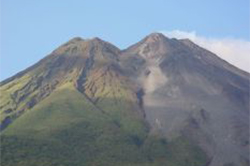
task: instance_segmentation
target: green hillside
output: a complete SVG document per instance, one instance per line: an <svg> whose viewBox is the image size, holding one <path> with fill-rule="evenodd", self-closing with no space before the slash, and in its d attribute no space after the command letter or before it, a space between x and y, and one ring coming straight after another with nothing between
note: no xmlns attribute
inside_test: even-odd
<svg viewBox="0 0 250 166"><path fill-rule="evenodd" d="M81 166L98 165L102 166L141 165L159 165L166 164L172 166L184 166L187 162L191 166L198 166L203 165L206 161L206 157L198 148L183 140L177 140L169 143L164 139L158 136L149 134L148 129L143 121L138 120L139 118L132 117L125 114L118 116L116 114L131 110L124 110L121 106L120 109L112 109L115 105L108 110L104 112L90 102L70 84L66 84L56 90L55 92L32 109L19 118L4 131L1 136L1 147L2 152L1 163L7 166L53 166L57 165L64 166Z"/></svg>
<svg viewBox="0 0 250 166"><path fill-rule="evenodd" d="M128 74L140 67L141 63L135 63L136 68L130 69L130 62L122 66L121 59L122 51L113 45L98 38L87 40L75 38L61 46L36 64L12 77L0 83L1 94L0 98L1 150L1 165L8 166L204 166L208 163L209 159L194 140L188 139L182 135L172 140L167 140L164 133L153 129L147 121L142 99L143 91L141 83L134 78L135 74L131 78ZM151 73L145 69L146 75Z"/></svg>

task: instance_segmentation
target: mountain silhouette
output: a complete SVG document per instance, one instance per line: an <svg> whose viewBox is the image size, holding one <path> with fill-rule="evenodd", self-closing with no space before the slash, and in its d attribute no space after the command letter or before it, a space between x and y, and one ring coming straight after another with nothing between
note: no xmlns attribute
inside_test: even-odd
<svg viewBox="0 0 250 166"><path fill-rule="evenodd" d="M159 33L153 33L123 51L110 43L98 38L89 39L75 38L62 45L36 64L0 83L1 95L0 99L1 129L1 164L8 166L38 166L42 165L83 166L108 166L160 166L164 165L175 166L249 166L249 74L233 66L206 49L200 47L188 39L179 40L167 37Z"/></svg>

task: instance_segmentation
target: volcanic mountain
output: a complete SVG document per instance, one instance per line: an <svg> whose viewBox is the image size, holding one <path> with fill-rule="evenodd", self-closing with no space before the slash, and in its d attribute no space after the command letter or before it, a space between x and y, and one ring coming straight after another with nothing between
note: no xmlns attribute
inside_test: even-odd
<svg viewBox="0 0 250 166"><path fill-rule="evenodd" d="M74 38L61 46L36 64L0 83L1 96L0 100L1 128L1 164L8 166L50 166L54 165L67 166L124 166L226 166L249 166L249 73L243 71L226 62L211 52L200 47L188 39L179 40L169 38L159 33L153 33L123 51L111 44L98 38L88 39Z"/></svg>

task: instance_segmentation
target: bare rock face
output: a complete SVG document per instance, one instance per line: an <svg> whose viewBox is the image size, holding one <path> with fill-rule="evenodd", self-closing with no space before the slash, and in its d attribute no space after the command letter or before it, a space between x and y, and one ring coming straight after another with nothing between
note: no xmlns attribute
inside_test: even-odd
<svg viewBox="0 0 250 166"><path fill-rule="evenodd" d="M207 153L211 159L210 166L221 166L229 164L236 165L240 165L240 163L249 163L249 145L248 141L249 137L249 74L234 67L216 56L212 53L196 45L189 40L183 40L169 39L161 34L154 33L148 36L140 42L127 49L123 54L131 59L139 59L144 64L134 69L134 73L140 72L136 78L131 77L134 81L140 84L145 93L143 97L144 109L146 114L146 118L150 123L152 128L156 128L164 134L170 140L182 135L190 139L201 146ZM124 66L130 67L125 61Z"/></svg>
<svg viewBox="0 0 250 166"><path fill-rule="evenodd" d="M13 124L15 127L15 120L23 116L34 107L39 107L40 103L57 92L61 87L69 84L84 97L89 105L102 113L103 118L109 117L111 113L118 117L115 121L115 125L119 130L123 126L133 134L133 140L137 141L137 146L142 146L144 142L135 136L136 130L129 128L131 119L136 121L134 126L139 128L138 124L149 125L149 135L159 135L166 139L170 142L180 137L185 138L202 149L206 153L208 160L206 166L248 166L249 160L249 74L231 65L210 52L198 46L187 39L182 40L170 39L159 33L153 33L125 50L121 50L109 43L97 38L85 40L80 38L75 38L64 44L36 64L8 79L0 83L1 97L0 111L1 117L1 130L8 130L8 125ZM122 116L130 118L124 120Z"/></svg>

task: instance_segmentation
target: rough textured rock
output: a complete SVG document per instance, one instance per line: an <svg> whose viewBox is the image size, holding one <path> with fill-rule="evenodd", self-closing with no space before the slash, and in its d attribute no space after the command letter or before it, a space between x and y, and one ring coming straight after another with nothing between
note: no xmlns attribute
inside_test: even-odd
<svg viewBox="0 0 250 166"><path fill-rule="evenodd" d="M135 74L138 70L137 78L130 77L136 82L141 85L144 90L143 102L147 120L150 122L152 128L158 128L167 138L172 139L180 135L184 135L200 145L208 153L211 158L211 166L216 166L223 165L227 163L233 163L237 165L240 163L249 162L249 100L249 74L234 67L216 56L212 53L196 45L189 40L183 40L169 39L162 35L156 33L148 36L140 42L125 50L123 57L129 56L130 59L139 59L144 63L135 70ZM126 64L126 59L124 65L133 68L133 67Z"/></svg>
<svg viewBox="0 0 250 166"><path fill-rule="evenodd" d="M121 50L109 43L97 38L86 40L75 38L61 46L35 65L0 83L2 96L0 108L1 112L1 130L8 129L9 123L15 125L15 120L25 115L28 111L56 92L66 84L72 84L75 90L81 93L87 101L106 116L113 114L121 119L129 115L135 121L145 121L141 124L149 124L150 128L149 133L153 135L161 135L169 141L173 141L180 137L184 137L194 144L199 146L208 156L207 166L219 166L234 165L245 166L249 164L249 74L235 67L187 39L182 40L170 39L159 33L153 33L125 50ZM142 146L143 143L133 130L124 128L132 135L138 146ZM116 119L113 123L119 128L130 124L127 119L121 121ZM130 111L119 111L123 108Z"/></svg>

